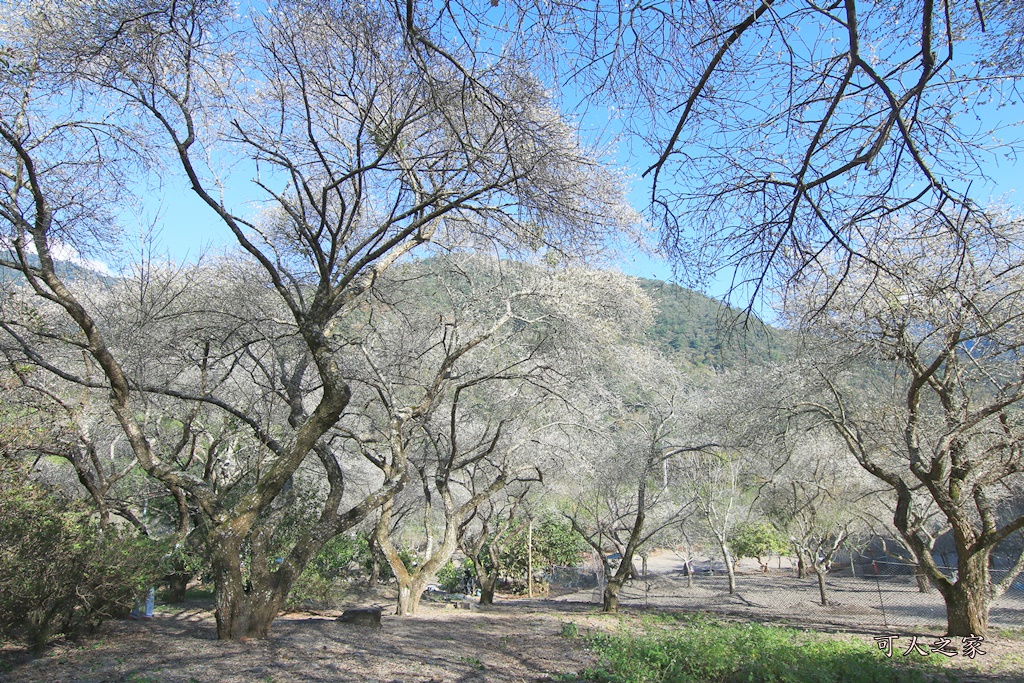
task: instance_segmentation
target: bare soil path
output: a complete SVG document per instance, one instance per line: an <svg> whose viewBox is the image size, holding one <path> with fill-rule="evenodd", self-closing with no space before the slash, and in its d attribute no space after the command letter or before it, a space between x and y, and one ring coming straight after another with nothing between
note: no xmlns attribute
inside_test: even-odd
<svg viewBox="0 0 1024 683"><path fill-rule="evenodd" d="M503 600L488 609L464 610L424 601L416 618L398 618L385 612L381 630L338 623L340 611L285 614L275 622L271 637L265 641L217 642L210 603L193 603L181 608L159 607L155 620L110 622L98 635L78 643L60 643L36 658L14 644L0 644L0 681L15 683L332 683L467 683L471 682L536 683L578 672L595 662L583 639L562 637L563 627L572 622L580 634L640 628L644 613L666 611L711 611L726 620L778 623L820 631L828 637L860 640L874 647L874 637L887 633L899 634L903 645L911 634L930 639L942 631L918 626L885 629L848 604L828 609L812 604L790 603L785 615L769 614L740 597L707 588L707 594L679 587L680 578L669 573L650 577L650 586L635 581L622 618L598 614L598 606L585 602L592 591L581 591L549 600ZM1024 683L1024 632L998 629L984 644L986 654L973 660L959 657L949 663L953 680L978 683ZM386 590L373 594L352 595L353 606L390 605Z"/></svg>
<svg viewBox="0 0 1024 683"><path fill-rule="evenodd" d="M513 602L478 611L459 610L426 604L415 618L383 617L381 630L338 623L334 614L287 614L275 621L271 637L265 641L218 642L210 609L195 606L176 611L160 610L153 620L110 622L99 635L80 644L59 644L37 659L8 646L0 655L0 681L32 683L171 683L328 682L393 683L498 681L513 683L551 680L553 675L579 671L592 661L581 640L560 637L563 622L595 620L588 607L567 605L537 612L536 606Z"/></svg>

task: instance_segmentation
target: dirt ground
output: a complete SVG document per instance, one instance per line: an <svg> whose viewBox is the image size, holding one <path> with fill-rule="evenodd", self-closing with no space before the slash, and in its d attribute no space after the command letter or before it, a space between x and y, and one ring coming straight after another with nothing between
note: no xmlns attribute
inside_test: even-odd
<svg viewBox="0 0 1024 683"><path fill-rule="evenodd" d="M754 621L815 630L835 638L855 638L874 646L875 636L899 635L894 648L902 648L913 634L930 644L942 630L914 627L879 627L850 605L839 605L827 611L809 602L804 610L794 603L783 615L767 614L742 596L709 593L708 585L692 604L681 604L682 589L672 567L667 566L641 586L636 583L626 589L625 617L600 615L591 589L542 600L501 600L493 606L477 610L455 609L438 603L422 602L420 614L408 619L388 615L391 603L386 592L353 594L349 606L386 606L381 630L336 622L339 612L285 614L276 621L266 641L217 642L210 603L194 603L181 608L159 607L154 620L110 622L98 635L78 643L59 643L36 658L14 644L0 644L0 681L32 683L287 683L292 681L383 683L539 682L578 672L595 661L584 639L563 637L563 627L571 622L581 634L633 628L647 611L712 611L725 620ZM955 680L991 683L1024 683L1024 631L996 629L982 646L986 653L971 660L960 655L947 661Z"/></svg>
<svg viewBox="0 0 1024 683"><path fill-rule="evenodd" d="M590 605L536 600L507 602L481 611L454 610L428 605L413 619L385 616L380 630L337 623L333 614L290 614L278 618L267 641L217 642L211 611L197 606L159 610L154 620L112 622L100 635L77 644L60 643L36 659L9 644L0 653L0 680L22 683L288 683L292 681L382 683L463 683L492 681L512 683L550 681L555 675L576 673L594 661L582 639L561 636L563 625L572 622L582 634L628 627L644 610L628 609L625 619L602 616ZM992 637L984 645L986 654L971 661L962 657L949 661L954 680L990 683L1019 683L1024 680L1024 637ZM830 637L859 639L873 644L873 633L831 633Z"/></svg>
<svg viewBox="0 0 1024 683"><path fill-rule="evenodd" d="M79 644L59 644L36 659L10 645L0 652L0 680L30 683L236 683L263 682L284 683L293 681L383 683L502 681L507 683L549 680L555 675L579 671L593 661L580 640L560 637L562 625L573 620L585 631L589 620L601 621L582 605L554 605L545 610L519 601L474 611L423 604L417 617L383 616L381 630L336 622L338 612L285 614L274 623L271 637L265 641L217 642L213 617L208 607L191 606L184 609L158 609L153 620L112 622L105 626L102 633Z"/></svg>
<svg viewBox="0 0 1024 683"><path fill-rule="evenodd" d="M721 561L716 561L713 574L706 571L713 563L706 558L697 560L698 571L691 584L685 574L682 557L670 550L659 550L647 558L648 580L636 580L624 587L620 594L620 603L627 606L692 611L712 611L757 621L792 622L794 626L818 628L889 631L894 628L924 633L941 632L946 626L945 606L938 590L922 593L910 572L883 574L877 578L861 573L851 577L849 570L829 574L827 578L828 606L821 606L817 579L813 574L798 580L795 570L785 558L772 558L770 572L764 575L754 559L746 559L739 562L736 594L728 593L728 579ZM993 602L989 614L989 626L1013 630L1024 628L1024 590L1016 587ZM562 601L599 602L599 591L593 589L563 596Z"/></svg>

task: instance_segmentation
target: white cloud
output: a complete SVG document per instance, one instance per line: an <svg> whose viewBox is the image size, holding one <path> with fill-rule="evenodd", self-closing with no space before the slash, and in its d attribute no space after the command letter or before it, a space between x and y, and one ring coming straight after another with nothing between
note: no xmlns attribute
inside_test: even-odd
<svg viewBox="0 0 1024 683"><path fill-rule="evenodd" d="M106 276L114 276L114 273L106 263L98 260L85 258L72 246L55 240L50 245L51 256L57 261L69 262L81 267ZM0 248L13 251L13 243L6 237L0 235ZM37 253L34 243L28 242L26 246L28 252L33 254Z"/></svg>

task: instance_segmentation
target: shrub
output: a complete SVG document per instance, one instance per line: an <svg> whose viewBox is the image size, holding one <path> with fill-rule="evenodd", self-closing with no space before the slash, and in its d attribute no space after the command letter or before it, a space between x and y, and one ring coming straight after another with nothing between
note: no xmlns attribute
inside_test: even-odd
<svg viewBox="0 0 1024 683"><path fill-rule="evenodd" d="M542 518L535 524L533 532L533 550L534 572L544 571L554 565L565 566L578 566L581 555L588 547L584 539L563 519L549 515ZM525 591L528 558L527 545L528 532L525 523L515 532L502 540L501 563L502 574L523 582L521 588Z"/></svg>
<svg viewBox="0 0 1024 683"><path fill-rule="evenodd" d="M69 500L38 484L29 481L20 467L8 461L0 461L0 627L6 631L21 632L37 650L59 633L72 638L92 630L106 619L127 614L138 596L157 581L160 574L160 560L165 550L162 545L111 526L101 529L90 510L80 501Z"/></svg>
<svg viewBox="0 0 1024 683"><path fill-rule="evenodd" d="M305 607L330 608L336 606L335 591L339 580L352 578L353 572L357 575L361 575L363 562L369 555L368 538L364 535L351 536L343 534L330 539L309 562L304 570L292 586L286 601L286 607L293 609Z"/></svg>
<svg viewBox="0 0 1024 683"><path fill-rule="evenodd" d="M437 582L442 589L449 593L456 593L465 590L465 584L467 577L471 577L475 576L475 571L471 561L467 557L460 565L450 561L439 570L436 576Z"/></svg>
<svg viewBox="0 0 1024 683"><path fill-rule="evenodd" d="M737 558L749 557L756 558L767 572L767 565L761 560L775 553L785 553L789 546L784 536L772 525L763 521L757 522L747 522L737 525L735 532L729 539L729 545Z"/></svg>
<svg viewBox="0 0 1024 683"><path fill-rule="evenodd" d="M459 583L462 577L462 569L456 566L454 562L450 561L437 572L437 582L442 589L449 593L453 593L457 591Z"/></svg>
<svg viewBox="0 0 1024 683"><path fill-rule="evenodd" d="M327 579L315 572L310 572L307 568L292 585L286 600L286 606L290 609L315 608L332 608L337 606L334 593L335 582Z"/></svg>
<svg viewBox="0 0 1024 683"><path fill-rule="evenodd" d="M182 604L190 597L188 587L193 578L200 578L200 584L212 582L210 564L205 554L202 539L202 529L196 527L186 537L169 548L162 561L162 568L164 588L157 593L159 599L170 604Z"/></svg>
<svg viewBox="0 0 1024 683"><path fill-rule="evenodd" d="M335 537L328 541L307 565L304 574L314 574L328 581L349 577L351 565L360 566L369 555L368 543L365 535L351 536L344 534Z"/></svg>

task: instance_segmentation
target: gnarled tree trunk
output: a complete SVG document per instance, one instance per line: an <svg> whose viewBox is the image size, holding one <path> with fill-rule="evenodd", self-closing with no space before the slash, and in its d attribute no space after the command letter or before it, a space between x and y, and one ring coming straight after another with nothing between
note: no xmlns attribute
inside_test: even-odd
<svg viewBox="0 0 1024 683"><path fill-rule="evenodd" d="M496 570L489 573L478 574L478 580L481 592L479 600L479 604L484 605L488 605L493 604L495 591L498 579L498 573Z"/></svg>
<svg viewBox="0 0 1024 683"><path fill-rule="evenodd" d="M193 575L191 572L184 571L184 563L176 563L173 572L165 576L168 588L167 587L166 601L171 604L180 604L185 602L186 598L187 586Z"/></svg>
<svg viewBox="0 0 1024 683"><path fill-rule="evenodd" d="M914 566L914 573L919 592L924 593L932 592L934 589L929 579L927 574L919 564Z"/></svg>
<svg viewBox="0 0 1024 683"><path fill-rule="evenodd" d="M405 581L399 581L399 593L396 614L400 616L408 616L416 614L419 603L426 586L426 577L422 575L414 576L408 576Z"/></svg>
<svg viewBox="0 0 1024 683"><path fill-rule="evenodd" d="M377 544L376 535L374 534L370 536L369 545L369 549L371 561L371 566L370 573L367 584L369 588L375 588L379 583L380 577L381 557L381 553Z"/></svg>
<svg viewBox="0 0 1024 683"><path fill-rule="evenodd" d="M493 605L494 595L500 573L500 553L493 543L488 547L488 556L490 560L490 570L480 555L483 543L481 538L480 547L473 548L477 551L469 556L474 568L477 580L480 586L480 592L479 605Z"/></svg>
<svg viewBox="0 0 1024 683"><path fill-rule="evenodd" d="M244 638L262 639L268 636L272 623L280 611L288 592L279 585L275 585L274 573L268 572L266 578L257 582L244 582L240 554L240 540L228 539L211 550L212 569L214 574L217 633L219 639L236 640Z"/></svg>
<svg viewBox="0 0 1024 683"><path fill-rule="evenodd" d="M608 580L602 595L602 611L608 613L616 613L619 606L619 601L618 594L621 587L624 582L624 578L617 578L620 572L616 572L614 576Z"/></svg>
<svg viewBox="0 0 1024 683"><path fill-rule="evenodd" d="M637 511L629 538L621 554L621 560L615 572L608 580L603 593L603 602L602 611L608 613L616 613L619 606L618 594L622 586L634 573L633 559L637 550L640 545L646 517L646 478L642 478L639 483L637 494ZM653 454L648 463L648 470L653 459Z"/></svg>
<svg viewBox="0 0 1024 683"><path fill-rule="evenodd" d="M986 635L991 598L988 567L989 552L983 551L969 555L965 552L958 557L958 578L954 583L939 584L946 606L948 635L953 636Z"/></svg>
<svg viewBox="0 0 1024 683"><path fill-rule="evenodd" d="M806 573L807 573L805 560L803 554L799 548L794 546L796 554L797 560L797 578L802 579L806 578Z"/></svg>

